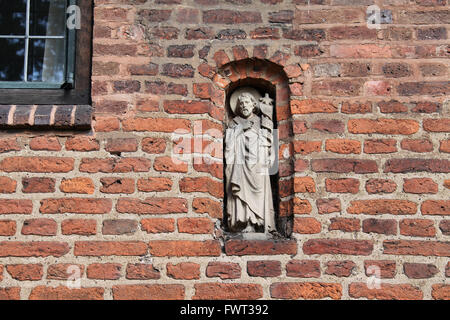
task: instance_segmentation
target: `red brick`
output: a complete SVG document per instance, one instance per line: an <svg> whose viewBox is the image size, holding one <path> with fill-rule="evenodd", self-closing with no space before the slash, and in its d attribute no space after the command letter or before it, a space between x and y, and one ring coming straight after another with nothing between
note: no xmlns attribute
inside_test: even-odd
<svg viewBox="0 0 450 320"><path fill-rule="evenodd" d="M281 263L280 261L268 260L264 260L260 261L248 261L247 264L247 273L252 277L276 277L281 275Z"/></svg>
<svg viewBox="0 0 450 320"><path fill-rule="evenodd" d="M122 122L124 132L125 131L136 131L163 132L172 133L176 130L183 130L190 131L190 121L183 119L154 118L130 118Z"/></svg>
<svg viewBox="0 0 450 320"><path fill-rule="evenodd" d="M190 262L183 262L176 264L168 263L167 266L167 276L174 279L183 280L190 280L199 279L200 277L200 265L196 263Z"/></svg>
<svg viewBox="0 0 450 320"><path fill-rule="evenodd" d="M52 264L48 266L47 271L47 279L60 280L67 280L77 276L82 276L84 272L84 266L79 264L61 263L57 264Z"/></svg>
<svg viewBox="0 0 450 320"><path fill-rule="evenodd" d="M366 276L374 276L380 279L386 279L384 278L390 279L395 277L396 271L396 262L391 260L365 260L364 263L364 267Z"/></svg>
<svg viewBox="0 0 450 320"><path fill-rule="evenodd" d="M154 164L154 169L158 171L173 172L177 172L186 173L188 170L188 165L185 161L181 161L172 157L159 157L155 159Z"/></svg>
<svg viewBox="0 0 450 320"><path fill-rule="evenodd" d="M59 151L61 150L61 146L57 138L55 137L50 137L43 136L39 137L36 137L30 140L30 141L29 145L31 150L35 150L40 151L38 150L51 151Z"/></svg>
<svg viewBox="0 0 450 320"><path fill-rule="evenodd" d="M104 288L100 288L96 287L87 288L71 289L65 286L54 287L38 286L33 288L29 297L29 300L104 300Z"/></svg>
<svg viewBox="0 0 450 320"><path fill-rule="evenodd" d="M445 159L390 159L386 161L384 172L386 173L389 172L397 173L418 172L422 171L435 173L438 172L450 172L450 161Z"/></svg>
<svg viewBox="0 0 450 320"><path fill-rule="evenodd" d="M318 100L308 99L306 100L291 100L291 110L292 114L298 114L319 113L334 113L338 111L336 106L330 102Z"/></svg>
<svg viewBox="0 0 450 320"><path fill-rule="evenodd" d="M319 299L330 298L336 300L341 299L342 295L342 288L341 284L330 283L316 282L301 282L303 283L295 282L280 282L271 284L270 289L271 297L278 299L299 299L299 298L311 300L312 299Z"/></svg>
<svg viewBox="0 0 450 320"><path fill-rule="evenodd" d="M95 190L95 187L93 181L89 178L77 177L79 178L65 179L61 180L60 190L63 192L67 193L88 194L93 194Z"/></svg>
<svg viewBox="0 0 450 320"><path fill-rule="evenodd" d="M343 261L331 261L327 262L327 268L324 272L329 275L333 275L339 277L348 277L353 274L352 273L355 268L356 268L356 264L352 261L347 260Z"/></svg>
<svg viewBox="0 0 450 320"><path fill-rule="evenodd" d="M68 219L61 222L61 230L62 234L67 235L75 235L73 234L87 236L96 234L96 229L97 225L96 220L92 219Z"/></svg>
<svg viewBox="0 0 450 320"><path fill-rule="evenodd" d="M326 179L325 182L326 189L328 192L339 193L350 193L355 194L359 192L359 186L360 184L359 180L351 178L343 178L341 179Z"/></svg>
<svg viewBox="0 0 450 320"><path fill-rule="evenodd" d="M48 173L64 173L72 171L74 168L74 159L70 158L54 157L11 157L3 159L0 163L0 170L7 172L25 172Z"/></svg>
<svg viewBox="0 0 450 320"><path fill-rule="evenodd" d="M446 119L444 118L442 119L424 119L423 122L423 127L425 131L434 132L450 132L450 119Z"/></svg>
<svg viewBox="0 0 450 320"><path fill-rule="evenodd" d="M315 159L311 161L311 167L313 171L318 172L325 172L348 173L352 172L359 173L374 173L378 172L378 166L375 160L370 160L345 159Z"/></svg>
<svg viewBox="0 0 450 320"><path fill-rule="evenodd" d="M145 242L137 241L76 241L74 247L74 255L77 256L138 256L145 255L147 251L147 245Z"/></svg>
<svg viewBox="0 0 450 320"><path fill-rule="evenodd" d="M316 189L314 180L310 177L295 177L294 180L294 192L299 193L315 193Z"/></svg>
<svg viewBox="0 0 450 320"><path fill-rule="evenodd" d="M198 192L204 192L208 193L217 198L223 198L223 183L206 177L200 177L198 178L182 178L179 182L180 191L185 193Z"/></svg>
<svg viewBox="0 0 450 320"><path fill-rule="evenodd" d="M113 154L119 154L122 152L133 152L137 151L138 147L138 143L136 139L134 138L116 138L114 139L108 139L105 148L106 151Z"/></svg>
<svg viewBox="0 0 450 320"><path fill-rule="evenodd" d="M13 241L4 241L0 243L0 257L47 257L49 256L60 257L68 253L70 249L68 244L64 242L40 241L29 242Z"/></svg>
<svg viewBox="0 0 450 320"><path fill-rule="evenodd" d="M183 285L179 284L141 284L137 285L116 285L112 287L113 299L116 300L183 300L185 297L185 289Z"/></svg>
<svg viewBox="0 0 450 320"><path fill-rule="evenodd" d="M16 222L11 220L0 220L0 236L13 236L16 232ZM0 273L1 275L1 271Z"/></svg>
<svg viewBox="0 0 450 320"><path fill-rule="evenodd" d="M106 263L102 264L98 263L94 263L96 264L90 264L87 268L87 278L89 279L106 280L116 280L120 278L121 276L121 266L120 264L112 263Z"/></svg>
<svg viewBox="0 0 450 320"><path fill-rule="evenodd" d="M361 142L355 140L341 139L330 139L325 141L325 150L331 152L342 154L357 154L361 153Z"/></svg>
<svg viewBox="0 0 450 320"><path fill-rule="evenodd" d="M167 191L171 190L173 183L171 179L167 178L156 178L150 177L152 178L142 178L137 181L137 187L139 191L146 192L158 192Z"/></svg>
<svg viewBox="0 0 450 320"><path fill-rule="evenodd" d="M306 155L315 152L320 152L322 143L321 141L294 141L293 145L295 153L300 153L298 154Z"/></svg>
<svg viewBox="0 0 450 320"><path fill-rule="evenodd" d="M435 236L436 232L433 221L425 219L402 219L399 224L400 228L400 234L409 236L430 237Z"/></svg>
<svg viewBox="0 0 450 320"><path fill-rule="evenodd" d="M450 153L450 140L443 140L439 142L441 143L440 144L439 151L443 153Z"/></svg>
<svg viewBox="0 0 450 320"><path fill-rule="evenodd" d="M188 209L187 208L187 203L186 199L180 198L147 198L144 200L129 198L122 198L118 200L116 210L120 213L147 214L157 214L180 213L186 213Z"/></svg>
<svg viewBox="0 0 450 320"><path fill-rule="evenodd" d="M373 140L365 140L364 145L364 152L370 154L388 153L392 153L397 152L396 140L392 139L377 139Z"/></svg>
<svg viewBox="0 0 450 320"><path fill-rule="evenodd" d="M385 214L404 215L402 214L411 215L417 213L417 204L411 201L406 200L386 199L382 199L380 200L361 200L351 201L349 206L347 212L351 214L370 214L372 215Z"/></svg>
<svg viewBox="0 0 450 320"><path fill-rule="evenodd" d="M435 265L431 264L419 263L404 263L403 265L403 269L406 276L411 279L424 279L431 278L439 272Z"/></svg>
<svg viewBox="0 0 450 320"><path fill-rule="evenodd" d="M434 256L439 256L450 257L450 242L431 241L409 240L386 240L382 242L384 249L383 254L404 255Z"/></svg>
<svg viewBox="0 0 450 320"><path fill-rule="evenodd" d="M337 230L345 232L353 232L360 231L361 226L360 221L359 219L345 218L341 218L337 217L339 218L331 218L330 220L329 231Z"/></svg>
<svg viewBox="0 0 450 320"><path fill-rule="evenodd" d="M394 134L407 135L415 133L419 130L419 125L417 121L404 119L378 119L374 120L370 119L352 119L348 121L348 129L350 133L359 134L368 134L372 133L385 134Z"/></svg>
<svg viewBox="0 0 450 320"><path fill-rule="evenodd" d="M197 234L210 234L212 233L214 229L214 225L210 218L180 218L177 220L178 232L182 233Z"/></svg>
<svg viewBox="0 0 450 320"><path fill-rule="evenodd" d="M288 277L311 278L317 278L321 276L320 262L317 260L290 260L286 265L286 274Z"/></svg>
<svg viewBox="0 0 450 320"><path fill-rule="evenodd" d="M108 173L116 173L139 172L148 172L151 167L151 160L144 158L109 158L104 159L96 158L82 158L81 161L79 170L82 172L95 173L99 172Z"/></svg>
<svg viewBox="0 0 450 320"><path fill-rule="evenodd" d="M165 233L174 232L175 230L175 220L173 219L167 218L149 218L147 219L142 219L141 222L141 227L142 231L144 231L148 233Z"/></svg>
<svg viewBox="0 0 450 320"><path fill-rule="evenodd" d="M130 219L120 219L116 220L104 220L103 223L102 234L105 235L111 235L134 234L137 230L138 226L138 222L134 220Z"/></svg>
<svg viewBox="0 0 450 320"><path fill-rule="evenodd" d="M66 150L71 151L82 151L80 152L96 151L100 149L99 142L95 138L86 136L77 136L68 138L65 144ZM102 126L103 130L112 131L118 129L118 127L113 120L109 120L114 122L113 123L107 122L109 123L98 123Z"/></svg>
<svg viewBox="0 0 450 320"><path fill-rule="evenodd" d="M157 269L156 270L152 264L145 264L138 263L134 264L127 264L126 273L126 278L130 280L147 280L160 279L160 273Z"/></svg>
<svg viewBox="0 0 450 320"><path fill-rule="evenodd" d="M294 222L293 231L294 233L307 234L316 234L321 232L321 223L317 220L314 218L307 217L309 218L294 218Z"/></svg>
<svg viewBox="0 0 450 320"><path fill-rule="evenodd" d="M422 203L421 207L421 211L423 215L443 215L445 216L450 215L450 200L427 200Z"/></svg>
<svg viewBox="0 0 450 320"><path fill-rule="evenodd" d="M36 281L42 279L43 275L43 264L18 264L16 265L6 265L6 269L13 279L20 281Z"/></svg>
<svg viewBox="0 0 450 320"><path fill-rule="evenodd" d="M147 138L142 139L142 151L152 154L157 154L164 153L166 149L166 143L165 139L149 137Z"/></svg>
<svg viewBox="0 0 450 320"><path fill-rule="evenodd" d="M339 199L331 198L329 199L318 199L316 202L319 214L327 214L341 211L341 204Z"/></svg>
<svg viewBox="0 0 450 320"><path fill-rule="evenodd" d="M428 178L413 178L409 179L405 178L404 181L403 187L403 191L407 193L422 194L434 194L438 192L438 185L432 179Z"/></svg>
<svg viewBox="0 0 450 320"><path fill-rule="evenodd" d="M22 290L18 287L3 287L5 288L0 288L0 300L20 300L20 292Z"/></svg>
<svg viewBox="0 0 450 320"><path fill-rule="evenodd" d="M311 126L312 129L320 131L320 132L333 134L334 133L344 133L345 128L345 124L341 121L337 120L328 120L323 119L315 121L314 121ZM332 149L336 149L336 142L334 142L335 147Z"/></svg>
<svg viewBox="0 0 450 320"><path fill-rule="evenodd" d="M21 233L24 235L33 235L48 236L52 236L56 235L58 227L56 222L51 219L38 218L36 219L29 219L24 221Z"/></svg>
<svg viewBox="0 0 450 320"><path fill-rule="evenodd" d="M270 255L289 254L293 255L297 253L297 242L290 240L228 240L225 244L225 253L230 256L257 255Z"/></svg>
<svg viewBox="0 0 450 320"><path fill-rule="evenodd" d="M60 214L67 213L90 214L106 214L110 212L112 208L112 199L103 199L81 198L64 198L62 199L47 199L41 200L40 212L46 214Z"/></svg>
<svg viewBox="0 0 450 320"><path fill-rule="evenodd" d="M390 235L396 235L397 233L397 224L396 220L390 219L364 219L363 222L362 226L363 232L368 233L374 233Z"/></svg>
<svg viewBox="0 0 450 320"><path fill-rule="evenodd" d="M262 298L263 294L263 290L260 284L256 284L234 283L199 283L194 285L195 291L195 295L191 298L194 300L211 300L215 299L220 300L251 300L258 299Z"/></svg>
<svg viewBox="0 0 450 320"><path fill-rule="evenodd" d="M373 241L367 240L334 239L310 239L303 244L303 252L306 254L337 254L360 255L370 255L373 250Z"/></svg>
<svg viewBox="0 0 450 320"><path fill-rule="evenodd" d="M135 189L135 183L134 179L128 178L101 178L100 181L102 185L101 189L100 187L100 192L104 193L115 194L123 193L124 194L129 194L134 193Z"/></svg>
<svg viewBox="0 0 450 320"><path fill-rule="evenodd" d="M26 200L0 199L0 214L31 214L33 209L33 205L31 200Z"/></svg>
<svg viewBox="0 0 450 320"><path fill-rule="evenodd" d="M17 183L16 181L8 177L0 177L0 193L13 193L16 191Z"/></svg>
<svg viewBox="0 0 450 320"><path fill-rule="evenodd" d="M421 290L415 287L410 284L380 284L380 289L369 289L366 283L351 283L349 286L349 293L350 297L355 298L379 299L382 300L419 300L423 299L423 294Z"/></svg>
<svg viewBox="0 0 450 320"><path fill-rule="evenodd" d="M369 194L384 193L392 193L396 190L397 186L395 182L393 180L385 179L369 179L366 183L366 187L365 185L366 190Z"/></svg>
<svg viewBox="0 0 450 320"><path fill-rule="evenodd" d="M219 256L221 252L220 243L214 240L198 241L176 240L162 240L158 241L150 241L149 246L149 251L152 256L161 257L167 256L169 257L176 256L174 257L189 256Z"/></svg>
<svg viewBox="0 0 450 320"><path fill-rule="evenodd" d="M206 276L209 277L219 277L223 280L228 279L237 279L241 277L241 268L239 264L238 263L224 262L209 262L206 268Z"/></svg>
<svg viewBox="0 0 450 320"><path fill-rule="evenodd" d="M446 284L436 284L432 285L432 290L431 294L434 300L450 300L450 286Z"/></svg>
<svg viewBox="0 0 450 320"><path fill-rule="evenodd" d="M409 151L422 153L425 152L429 152L433 151L433 145L431 141L426 139L405 139L401 141L401 147L403 150L407 150Z"/></svg>
<svg viewBox="0 0 450 320"><path fill-rule="evenodd" d="M12 151L20 151L21 149L21 148L18 144L17 139L13 138L1 138L0 141L0 153L4 153Z"/></svg>

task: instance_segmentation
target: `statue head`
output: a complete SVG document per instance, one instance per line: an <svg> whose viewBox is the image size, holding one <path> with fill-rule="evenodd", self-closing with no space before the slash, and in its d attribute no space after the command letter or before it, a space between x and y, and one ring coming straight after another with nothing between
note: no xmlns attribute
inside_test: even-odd
<svg viewBox="0 0 450 320"><path fill-rule="evenodd" d="M237 103L237 110L238 114L244 118L249 118L253 113L257 113L258 109L258 105L257 101L253 95L251 93L247 92L243 92L243 93L239 95Z"/></svg>

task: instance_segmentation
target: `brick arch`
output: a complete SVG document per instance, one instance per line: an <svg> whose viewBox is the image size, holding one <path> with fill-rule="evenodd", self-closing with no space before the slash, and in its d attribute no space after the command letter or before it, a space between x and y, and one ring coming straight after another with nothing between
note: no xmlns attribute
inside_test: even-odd
<svg viewBox="0 0 450 320"><path fill-rule="evenodd" d="M270 94L275 100L275 127L279 132L279 173L277 177L278 188L276 197L280 199L280 203L275 203L278 212L277 217L277 228L279 232L285 236L290 236L292 229L294 209L295 204L292 199L294 195L293 181L294 165L294 160L292 154L293 127L290 109L290 99L289 78L285 71L285 67L281 65L268 60L255 58L247 58L231 61L225 57L226 53L223 51L218 51L214 56L216 64L215 70L208 75L212 81L216 92L215 96L220 98L221 109L216 110L216 115L210 114L215 118L222 121L223 125L226 118L226 103L229 93L235 88L241 85L250 85L269 88ZM221 61L228 61L222 65Z"/></svg>

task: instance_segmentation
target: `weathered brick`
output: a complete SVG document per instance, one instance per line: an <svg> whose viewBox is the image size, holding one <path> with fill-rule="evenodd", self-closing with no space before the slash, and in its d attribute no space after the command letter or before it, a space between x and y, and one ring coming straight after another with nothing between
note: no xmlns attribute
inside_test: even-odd
<svg viewBox="0 0 450 320"><path fill-rule="evenodd" d="M76 241L74 248L74 255L77 256L141 256L146 254L147 250L147 245L145 242L137 241Z"/></svg>
<svg viewBox="0 0 450 320"><path fill-rule="evenodd" d="M301 298L310 300L311 299L319 299L330 298L336 300L341 299L342 295L342 288L341 284L330 283L316 282L279 282L271 284L270 289L271 297L278 299L297 299Z"/></svg>
<svg viewBox="0 0 450 320"><path fill-rule="evenodd" d="M239 300L258 299L262 298L263 294L262 286L259 284L231 283L199 283L194 285L195 290L195 294L191 299L198 300L203 300L207 299L210 300L214 299L223 300Z"/></svg>
<svg viewBox="0 0 450 320"><path fill-rule="evenodd" d="M168 263L166 267L167 267L167 273L168 277L175 279L182 280L190 280L199 279L200 277L200 265L196 263L190 262L183 262L176 264Z"/></svg>
<svg viewBox="0 0 450 320"><path fill-rule="evenodd" d="M350 297L355 298L379 299L382 300L420 300L423 298L423 294L421 290L417 288L410 284L380 284L380 288L369 288L366 283L351 283L349 286L349 293Z"/></svg>
<svg viewBox="0 0 450 320"><path fill-rule="evenodd" d="M290 260L286 265L286 274L288 277L311 278L317 278L321 276L320 262L316 260Z"/></svg>
<svg viewBox="0 0 450 320"><path fill-rule="evenodd" d="M297 246L295 241L289 240L282 240L274 241L266 240L268 241L260 240L228 240L225 244L225 253L230 256L237 255L235 256L250 255L266 255L291 254L296 254L297 250Z"/></svg>
<svg viewBox="0 0 450 320"><path fill-rule="evenodd" d="M228 279L237 279L241 277L241 268L239 264L238 263L224 262L209 262L206 268L206 276L209 277L219 277L223 280Z"/></svg>
<svg viewBox="0 0 450 320"><path fill-rule="evenodd" d="M336 239L310 239L303 244L303 252L306 254L337 254L360 255L370 255L373 250L373 241L367 240L358 240Z"/></svg>
<svg viewBox="0 0 450 320"><path fill-rule="evenodd" d="M104 288L96 287L85 288L75 289L71 289L66 286L52 287L38 286L33 288L30 295L28 299L31 300L104 300Z"/></svg>
<svg viewBox="0 0 450 320"><path fill-rule="evenodd" d="M103 199L81 198L64 198L62 199L47 199L41 200L40 212L46 214L59 214L68 213L91 214L106 214L110 212L112 208L112 199Z"/></svg>
<svg viewBox="0 0 450 320"><path fill-rule="evenodd" d="M169 256L169 257L173 256L177 257L184 256L219 256L221 251L219 242L214 240L199 241L169 240L162 240L156 241L150 241L149 246L149 252L154 256L160 257Z"/></svg>
<svg viewBox="0 0 450 320"><path fill-rule="evenodd" d="M136 285L116 285L112 287L113 299L116 300L183 300L185 297L185 289L183 285L179 284L140 284Z"/></svg>

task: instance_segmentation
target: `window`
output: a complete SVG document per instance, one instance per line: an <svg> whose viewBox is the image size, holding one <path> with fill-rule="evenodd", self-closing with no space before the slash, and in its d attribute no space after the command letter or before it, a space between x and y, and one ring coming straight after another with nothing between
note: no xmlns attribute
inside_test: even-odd
<svg viewBox="0 0 450 320"><path fill-rule="evenodd" d="M90 97L90 87L92 11L92 1L58 0L0 0L0 47L2 51L2 58L0 62L0 104L88 104ZM74 20L71 15L77 15ZM80 18L80 24L75 22ZM80 7L70 7L76 5Z"/></svg>

